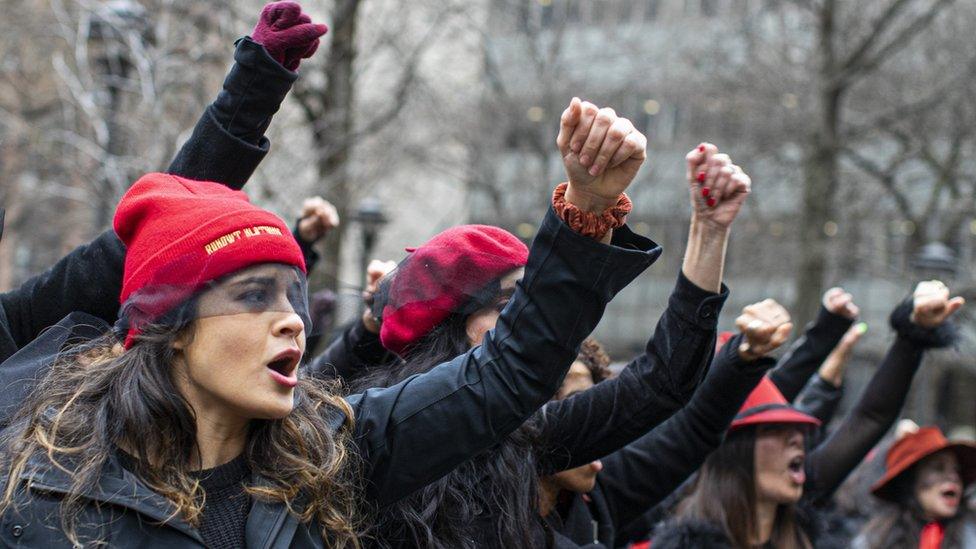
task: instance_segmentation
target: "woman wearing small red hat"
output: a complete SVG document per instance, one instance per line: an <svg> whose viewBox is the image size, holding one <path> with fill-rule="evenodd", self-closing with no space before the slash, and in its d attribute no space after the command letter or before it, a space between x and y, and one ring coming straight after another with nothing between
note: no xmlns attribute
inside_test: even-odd
<svg viewBox="0 0 976 549"><path fill-rule="evenodd" d="M725 442L710 455L701 469L690 494L678 507L675 518L658 532L652 544L653 548L768 548L785 549L814 547L821 534L817 507L827 501L849 472L855 468L895 421L926 348L948 345L952 341L953 328L945 320L965 303L961 298L949 299L949 291L940 281L920 283L912 298L899 305L892 314L891 323L897 335L882 364L871 378L859 401L837 429L807 456L805 438L809 430L819 425L819 421L791 407L772 382L766 377L750 396L733 422Z"/></svg>
<svg viewBox="0 0 976 549"><path fill-rule="evenodd" d="M712 144L702 144L685 157L693 214L688 247L679 280L644 355L633 361L619 376L573 397L553 402L502 443L452 471L450 475L418 492L382 514L377 534L384 545L412 547L535 547L550 544L550 532L540 519L538 477L586 464L631 442L677 411L691 397L713 354L717 316L727 294L721 283L729 227L750 190L750 179ZM404 356L404 364L380 367L358 381L357 387L384 386L431 368L435 363L491 344L486 335L505 330L498 313L511 310L510 295L519 286L534 283L521 274L522 246L514 236L495 227L469 226L447 230L413 251L392 275L387 287L380 334L384 346ZM633 126L610 110L574 99L564 112L558 143L570 181L595 177L592 173L622 174L631 178L640 163L607 163L589 142L593 136L634 135ZM554 206L568 223L588 231L618 217L588 218L561 209L562 185L554 195ZM623 246L654 246L622 225L613 232L613 242Z"/></svg>
<svg viewBox="0 0 976 549"><path fill-rule="evenodd" d="M126 194L116 211L115 230L127 247L121 299L124 305L115 332L59 356L58 333L40 337L18 363L4 362L3 369L32 369L42 380L4 433L1 452L4 488L0 503L0 540L7 545L53 548L103 543L114 547L313 547L358 545L365 511L397 501L504 439L553 395L585 336L595 327L610 299L657 258L660 248L627 233L610 238L622 221L626 190L645 154L642 135L596 140L617 164L603 176L571 178L559 211L587 222L571 227L551 208L524 260L524 274L492 332L480 335L482 345L390 387L372 389L342 398L329 385L298 375L308 322L303 253L279 217L251 205L244 194L216 184L154 173L141 178ZM498 258L476 263L483 269Z"/></svg>
<svg viewBox="0 0 976 549"><path fill-rule="evenodd" d="M971 510L966 507L964 491L976 478L976 445L970 442L954 442L947 440L938 427L923 427L897 441L889 450L885 459L885 472L872 488L873 494L889 504L870 520L853 544L856 549L879 549L893 547L928 549L957 549L976 547L976 523Z"/></svg>

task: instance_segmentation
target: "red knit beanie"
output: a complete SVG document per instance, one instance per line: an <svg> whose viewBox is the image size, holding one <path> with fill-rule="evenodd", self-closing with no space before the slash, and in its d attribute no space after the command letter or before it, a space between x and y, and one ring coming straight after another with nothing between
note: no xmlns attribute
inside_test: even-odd
<svg viewBox="0 0 976 549"><path fill-rule="evenodd" d="M389 299L383 310L380 336L384 347L402 356L441 322L480 292L491 282L526 264L528 257L528 250L525 244L509 232L496 227L480 225L466 225L452 228L440 233L419 248L407 250L413 253L399 265L393 277L389 291Z"/></svg>
<svg viewBox="0 0 976 549"><path fill-rule="evenodd" d="M123 197L118 206L114 220L114 230L127 248L120 301L130 321L125 346L130 347L141 326L158 318L185 300L206 283L253 265L264 263L289 264L305 272L303 254L284 222L274 214L251 204L245 194L216 183L196 181L166 174L152 173L141 177ZM137 307L125 307L129 300L139 303Z"/></svg>

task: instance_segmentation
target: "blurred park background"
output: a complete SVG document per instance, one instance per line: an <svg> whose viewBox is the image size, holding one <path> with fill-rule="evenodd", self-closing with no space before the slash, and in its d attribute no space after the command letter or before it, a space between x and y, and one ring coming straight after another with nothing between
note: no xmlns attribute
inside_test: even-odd
<svg viewBox="0 0 976 549"><path fill-rule="evenodd" d="M628 116L649 137L649 158L634 189L630 224L666 247L664 258L614 301L596 335L621 362L641 349L664 305L681 261L688 215L683 155L702 140L714 142L752 175L755 193L734 229L726 278L733 292L722 319L725 330L743 305L769 296L785 303L801 323L813 318L825 288L839 284L853 293L871 330L856 350L847 395L855 395L890 340L886 315L918 279L938 277L972 301L960 348L931 355L916 384L905 416L971 431L976 422L976 37L976 2L968 0L304 0L303 7L331 28L318 53L301 67L301 78L271 127L272 151L246 189L255 201L293 220L304 198L319 194L337 206L343 223L321 246L325 259L312 278L312 290L329 290L337 296L336 325L359 314L364 263L369 257L400 260L404 249L451 225L469 222L496 224L530 240L563 167L554 145L559 114L574 94ZM141 173L164 169L221 83L232 61L235 39L251 31L263 3L259 0L7 0L0 26L0 206L8 210L0 253L0 290L9 290L110 226L114 203Z"/></svg>

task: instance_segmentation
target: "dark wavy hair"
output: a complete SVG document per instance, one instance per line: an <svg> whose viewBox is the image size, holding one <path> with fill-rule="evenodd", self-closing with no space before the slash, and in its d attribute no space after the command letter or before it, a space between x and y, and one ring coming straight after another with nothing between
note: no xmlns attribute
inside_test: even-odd
<svg viewBox="0 0 976 549"><path fill-rule="evenodd" d="M924 512L914 494L914 487L917 471L917 464L892 481L897 502L887 502L871 517L862 530L861 534L869 549L886 549L892 547L918 547L922 530L927 522L924 517ZM966 525L974 520L964 498L960 509L956 516L945 522L945 534L941 547L945 549L965 549L963 536Z"/></svg>
<svg viewBox="0 0 976 549"><path fill-rule="evenodd" d="M538 469L535 449L540 445L541 415L536 414L497 446L463 463L442 478L377 513L373 534L381 547L398 546L451 549L460 548L480 548L479 540L490 539L493 547L533 547L530 523L539 519ZM470 351L465 322L468 314L494 301L494 294L485 291L483 296L448 317L413 347L403 363L390 367L377 368L354 382L354 390L392 385L411 375L425 372L437 365Z"/></svg>
<svg viewBox="0 0 976 549"><path fill-rule="evenodd" d="M2 437L2 475L7 479L0 505L0 514L22 503L17 496L24 490L19 479L31 457L41 456L73 477L72 487L61 503L61 528L72 543L81 544L77 532L79 515L88 502L83 497L89 487L97 483L107 461L121 449L131 457L133 472L150 488L174 504L174 515L199 526L203 503L203 490L189 467L197 448L194 412L178 390L171 373L176 354L172 344L193 322L188 314L178 322L146 326L136 344L126 351L111 334L63 353L35 389ZM293 412L278 420L252 420L245 452L248 466L268 483L245 487L253 498L281 503L303 523L318 522L323 540L330 546L358 547L362 524L359 456L351 449L352 410L328 383L305 378L296 386ZM346 417L338 432L329 425L337 413Z"/></svg>
<svg viewBox="0 0 976 549"><path fill-rule="evenodd" d="M750 541L757 527L755 511L757 499L755 484L755 442L757 434L757 427L747 427L742 429L731 431L725 441L710 454L701 468L689 495L678 506L674 517L679 521L686 520L712 523L718 525L737 549L747 549L754 546ZM778 505L770 544L779 549L807 549L813 546L797 523L795 505Z"/></svg>

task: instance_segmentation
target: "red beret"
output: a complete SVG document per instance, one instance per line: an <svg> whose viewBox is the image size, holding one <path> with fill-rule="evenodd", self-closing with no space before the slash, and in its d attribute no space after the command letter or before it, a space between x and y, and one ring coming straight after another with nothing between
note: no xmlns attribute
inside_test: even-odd
<svg viewBox="0 0 976 549"><path fill-rule="evenodd" d="M528 247L512 234L500 228L482 225L463 225L443 231L415 250L398 267L391 283L388 301L383 310L380 338L385 347L401 356L446 318L493 281L526 264L528 256Z"/></svg>

